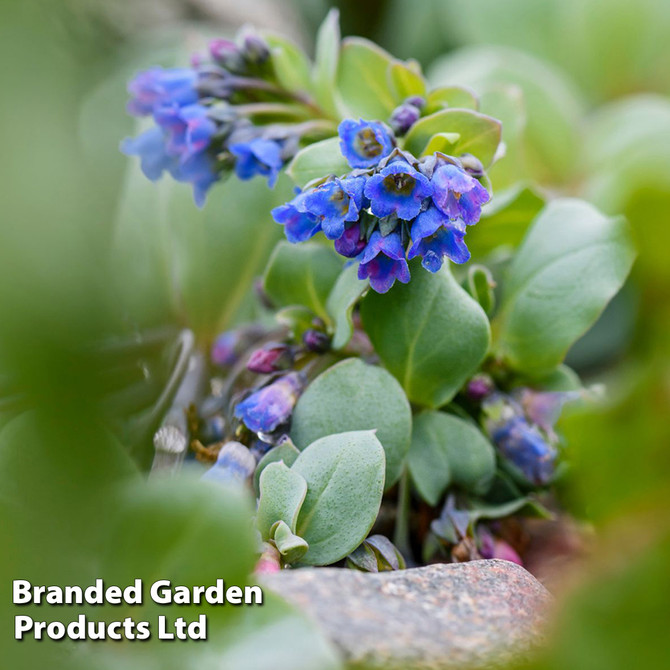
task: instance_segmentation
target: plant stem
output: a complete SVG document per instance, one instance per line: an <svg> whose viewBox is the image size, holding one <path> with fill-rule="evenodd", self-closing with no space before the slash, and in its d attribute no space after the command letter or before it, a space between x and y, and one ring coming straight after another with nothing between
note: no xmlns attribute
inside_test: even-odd
<svg viewBox="0 0 670 670"><path fill-rule="evenodd" d="M413 563L409 529L411 498L408 471L404 469L399 482L396 520L394 532L394 543L405 559L409 566Z"/></svg>

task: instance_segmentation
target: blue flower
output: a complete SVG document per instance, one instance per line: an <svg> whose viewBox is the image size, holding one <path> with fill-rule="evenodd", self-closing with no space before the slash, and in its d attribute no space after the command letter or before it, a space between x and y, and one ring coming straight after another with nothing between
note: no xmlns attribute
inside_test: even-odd
<svg viewBox="0 0 670 670"><path fill-rule="evenodd" d="M239 419L252 431L259 433L270 433L280 426L287 423L303 387L302 381L298 373L290 373L255 392L237 405L234 415Z"/></svg>
<svg viewBox="0 0 670 670"><path fill-rule="evenodd" d="M321 230L321 225L318 217L306 211L304 201L306 193L300 193L290 202L273 209L271 213L275 221L284 226L286 238L292 243L302 242L308 240Z"/></svg>
<svg viewBox="0 0 670 670"><path fill-rule="evenodd" d="M268 177L269 186L273 187L283 163L281 156L281 147L278 142L261 138L256 138L246 142L239 142L232 144L229 148L230 152L236 157L235 172L238 178L242 180L249 180L258 174Z"/></svg>
<svg viewBox="0 0 670 670"><path fill-rule="evenodd" d="M357 122L351 119L346 119L339 124L338 129L341 152L352 168L368 168L376 166L379 160L391 153L393 149L393 139L382 123L361 120Z"/></svg>
<svg viewBox="0 0 670 670"><path fill-rule="evenodd" d="M133 138L125 138L119 147L124 154L138 156L141 162L141 168L146 177L152 181L158 180L166 169L172 173L177 170L177 160L167 152L166 141L164 134L159 127L153 127Z"/></svg>
<svg viewBox="0 0 670 670"><path fill-rule="evenodd" d="M173 177L180 182L190 183L193 189L194 201L197 207L202 208L205 203L208 190L220 177L215 171L215 166L214 159L207 153L199 153L187 158L177 166L173 173Z"/></svg>
<svg viewBox="0 0 670 670"><path fill-rule="evenodd" d="M373 232L367 245L359 257L360 264L357 277L362 280L369 278L371 287L378 293L386 293L392 286L397 278L401 283L409 283L410 275L401 240L400 234L396 232L383 237L379 231Z"/></svg>
<svg viewBox="0 0 670 670"><path fill-rule="evenodd" d="M431 207L419 214L413 223L410 234L413 243L408 253L408 260L418 256L422 256L422 266L432 272L436 272L441 268L444 255L456 263L465 263L471 256L464 241L465 225L460 219L452 221L435 207Z"/></svg>
<svg viewBox="0 0 670 670"><path fill-rule="evenodd" d="M128 85L128 92L133 96L127 105L127 110L131 115L144 116L151 114L161 105L168 104L174 104L182 106L194 103L199 99L195 86L198 75L194 70L186 68L165 69L157 67L139 73Z"/></svg>
<svg viewBox="0 0 670 670"><path fill-rule="evenodd" d="M503 455L517 467L530 482L536 485L542 485L548 483L553 474L557 453L556 449L547 442L538 428L528 423L524 417L515 416L493 431L491 435L492 439Z"/></svg>
<svg viewBox="0 0 670 670"><path fill-rule="evenodd" d="M364 191L365 196L370 200L372 213L376 216L382 218L395 213L401 219L410 220L417 216L421 209L422 201L433 194L433 187L427 178L404 161L398 160L390 164L367 180Z"/></svg>
<svg viewBox="0 0 670 670"><path fill-rule="evenodd" d="M365 181L365 177L351 177L343 180L336 178L325 182L305 194L304 203L306 211L315 216L320 221L322 230L328 239L334 240L338 239L344 234L345 223L358 220L360 210L363 206L363 192Z"/></svg>
<svg viewBox="0 0 670 670"><path fill-rule="evenodd" d="M457 166L452 164L443 164L436 168L433 174L432 183L434 188L433 201L438 208L446 215L452 219L461 218L468 226L477 223L481 214L481 206L489 200L488 190L481 185L479 181Z"/></svg>
<svg viewBox="0 0 670 670"><path fill-rule="evenodd" d="M341 237L334 242L335 250L341 255L348 258L355 258L362 252L366 245L366 241L361 234L361 227L359 223L356 223L350 227L345 229Z"/></svg>

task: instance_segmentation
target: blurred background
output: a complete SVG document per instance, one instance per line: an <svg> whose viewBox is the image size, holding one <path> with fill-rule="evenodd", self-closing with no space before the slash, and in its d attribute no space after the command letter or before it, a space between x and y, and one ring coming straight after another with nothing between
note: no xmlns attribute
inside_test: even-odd
<svg viewBox="0 0 670 670"><path fill-rule="evenodd" d="M0 523L3 532L2 589L20 575L40 583L86 583L95 576L119 518L114 486L137 478L164 408L164 394L180 367L180 328L190 327L203 347L220 331L253 315L252 285L282 230L270 222L268 212L289 193L288 179L271 192L262 181L229 183L213 190L207 207L197 211L186 186L165 181L155 186L117 150L120 139L134 132L134 121L125 114L125 82L135 71L156 64L181 64L212 35L231 35L245 22L286 34L310 52L316 28L332 5L340 9L343 34L366 35L400 58L417 58L432 83L470 86L481 98L482 111L503 119L507 155L490 173L495 191L512 194L520 213L539 208L542 196L566 194L586 198L608 213L625 213L634 227L639 256L628 284L594 327L571 351L568 361L588 383L606 383L607 396L600 408L566 414L561 424L572 469L561 494L570 512L596 529L587 555L576 569L562 569L555 591L562 607L551 646L532 667L605 669L666 666L669 655L666 612L670 590L670 52L670 3L665 0L450 0L341 0L126 0L6 0L0 4L0 127L4 159L0 164ZM10 667L55 666L64 645L12 645ZM575 550L568 532L550 547L557 561ZM522 233L512 211L503 229L512 244ZM158 512L167 518L176 512L167 505ZM8 629L15 613L3 607Z"/></svg>

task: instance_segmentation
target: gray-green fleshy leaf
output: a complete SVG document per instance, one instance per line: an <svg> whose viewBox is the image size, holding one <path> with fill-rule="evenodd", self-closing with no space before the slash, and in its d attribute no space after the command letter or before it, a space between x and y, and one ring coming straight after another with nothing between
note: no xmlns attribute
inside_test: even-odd
<svg viewBox="0 0 670 670"><path fill-rule="evenodd" d="M288 166L287 173L299 187L303 188L311 181L330 175L340 176L350 171L350 167L340 152L339 137L333 137L308 145L299 151Z"/></svg>
<svg viewBox="0 0 670 670"><path fill-rule="evenodd" d="M336 433L359 430L376 430L376 437L383 446L386 457L386 486L390 487L398 480L410 443L412 420L410 405L402 388L389 372L377 366L368 365L355 357L336 364L317 377L307 388L300 398L293 412L291 431L291 436L298 448L303 449L319 438Z"/></svg>
<svg viewBox="0 0 670 670"><path fill-rule="evenodd" d="M405 139L404 148L417 156L421 155L425 150L432 136L438 133L457 133L461 136L453 146L452 153L457 156L466 153L474 154L486 167L492 162L501 139L501 125L499 121L491 117L472 110L458 109L446 109L420 119L409 131Z"/></svg>
<svg viewBox="0 0 670 670"><path fill-rule="evenodd" d="M256 468L254 475L254 489L259 493L259 480L262 472L269 464L282 461L289 467L293 464L300 452L295 446L291 440L288 439L277 446L269 450L260 460Z"/></svg>
<svg viewBox="0 0 670 670"><path fill-rule="evenodd" d="M285 562L290 564L299 561L305 554L309 547L306 541L292 532L290 528L285 522L280 520L274 524L271 530L271 535L277 548Z"/></svg>
<svg viewBox="0 0 670 670"><path fill-rule="evenodd" d="M436 408L446 404L477 369L487 352L490 339L489 323L484 311L455 280L446 265L434 275L412 262L412 278L408 285L397 284L386 295L370 291L361 303L361 314L365 329L384 365L400 382L410 400L419 405Z"/></svg>
<svg viewBox="0 0 670 670"><path fill-rule="evenodd" d="M283 462L275 462L266 466L262 472L259 479L260 497L256 519L256 525L263 539L267 540L271 538L271 530L276 521L284 521L293 533L295 532L298 515L306 495L307 489L307 482L300 474L287 467Z"/></svg>
<svg viewBox="0 0 670 670"><path fill-rule="evenodd" d="M307 480L308 492L298 518L296 533L308 542L310 548L301 562L308 565L327 565L336 562L351 552L365 539L377 516L383 495L385 461L384 450L372 431L359 431L332 435L319 439L302 452L291 468Z"/></svg>
<svg viewBox="0 0 670 670"><path fill-rule="evenodd" d="M386 121L397 103L390 89L387 74L393 59L388 53L373 43L361 38L354 37L343 40L336 82L338 101L343 116L373 120Z"/></svg>
<svg viewBox="0 0 670 670"><path fill-rule="evenodd" d="M628 275L635 256L627 223L622 217L607 218L589 203L573 199L554 200L543 210L532 225L513 261L503 286L503 298L497 325L498 339L496 349L517 370L536 375L549 372L561 362L570 346L594 323L608 302L618 291Z"/></svg>
<svg viewBox="0 0 670 670"><path fill-rule="evenodd" d="M294 245L282 240L276 247L268 263L263 282L264 290L276 306L283 307L298 305L306 307L325 320L330 321L326 308L326 301L342 268L342 260L334 251L323 245L312 243Z"/></svg>
<svg viewBox="0 0 670 670"><path fill-rule="evenodd" d="M358 268L357 264L351 264L343 269L331 291L326 304L327 310L334 324L332 347L337 350L346 346L351 338L353 331L352 313L355 305L369 287L369 280L358 280Z"/></svg>
<svg viewBox="0 0 670 670"><path fill-rule="evenodd" d="M428 411L420 414L414 418L412 440L408 458L409 471L415 487L423 499L431 505L436 505L448 486L455 484L466 490L480 494L485 492L490 483L495 471L495 453L491 444L476 426L458 417L440 412Z"/></svg>

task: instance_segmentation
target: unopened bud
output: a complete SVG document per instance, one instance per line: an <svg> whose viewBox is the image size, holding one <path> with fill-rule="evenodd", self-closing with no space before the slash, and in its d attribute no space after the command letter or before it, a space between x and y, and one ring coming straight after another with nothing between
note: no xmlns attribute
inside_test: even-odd
<svg viewBox="0 0 670 670"><path fill-rule="evenodd" d="M242 73L245 69L245 61L242 53L240 49L234 42L224 39L214 39L209 44L209 51L213 60L227 70L234 73Z"/></svg>
<svg viewBox="0 0 670 670"><path fill-rule="evenodd" d="M261 374L269 374L283 370L289 369L293 363L293 356L290 347L284 344L278 343L268 343L263 347L254 351L251 355L247 364L247 370Z"/></svg>
<svg viewBox="0 0 670 670"><path fill-rule="evenodd" d="M321 331L310 329L303 334L303 342L308 350L317 353L324 353L330 349L331 339L327 334Z"/></svg>
<svg viewBox="0 0 670 670"><path fill-rule="evenodd" d="M403 103L403 104L395 108L391 115L389 122L394 132L398 135L404 135L419 119L421 115L420 109L412 104L408 103Z"/></svg>

